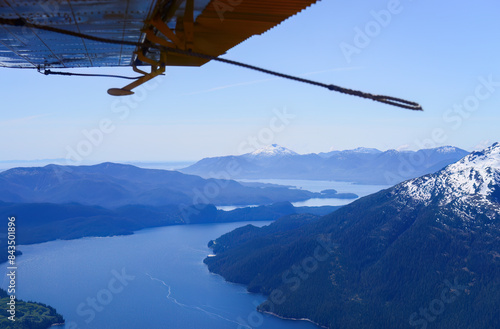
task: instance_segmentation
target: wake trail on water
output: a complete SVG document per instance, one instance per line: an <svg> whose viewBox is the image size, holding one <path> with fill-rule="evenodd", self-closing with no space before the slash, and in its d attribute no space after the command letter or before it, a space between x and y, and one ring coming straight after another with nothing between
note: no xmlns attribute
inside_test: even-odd
<svg viewBox="0 0 500 329"><path fill-rule="evenodd" d="M251 329L253 328L243 323L238 322L225 317L219 314L208 311L198 306L194 306L181 303L176 298L172 297L171 287L162 280L157 278L152 277L149 273L145 273L145 275L149 277L152 281L155 281L159 282L168 289L167 299L173 302L177 305L181 307L196 310L204 313L210 316L213 316L234 324L245 327L246 328Z"/></svg>
<svg viewBox="0 0 500 329"><path fill-rule="evenodd" d="M209 251L210 253L210 250L206 250L193 248L192 247L187 249L189 249L189 250L204 254L206 255Z"/></svg>

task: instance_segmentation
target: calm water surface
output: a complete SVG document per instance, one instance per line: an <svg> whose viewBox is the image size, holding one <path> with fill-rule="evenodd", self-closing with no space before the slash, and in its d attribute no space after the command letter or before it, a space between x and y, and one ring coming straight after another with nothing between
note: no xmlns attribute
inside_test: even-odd
<svg viewBox="0 0 500 329"><path fill-rule="evenodd" d="M327 189L335 189L339 193L354 193L361 197L371 194L390 187L390 185L364 185L347 182L331 181L309 180L274 179L266 179L250 180L242 179L241 182L254 182L274 184L288 186L315 192L320 192ZM304 201L291 203L296 207L308 206L339 206L348 204L358 199L315 198ZM218 206L217 209L228 211L246 206Z"/></svg>
<svg viewBox="0 0 500 329"><path fill-rule="evenodd" d="M66 325L57 328L130 329L224 329L228 328L299 329L319 328L308 322L282 320L255 312L256 306L265 300L264 296L247 293L245 287L225 282L223 278L210 273L202 261L212 251L206 247L208 241L247 223L229 223L204 225L174 226L143 230L133 235L107 238L89 238L67 241L56 241L20 247L24 254L18 257L17 298L42 302L56 308L66 319ZM6 288L7 282L5 274L1 287ZM253 225L261 226L269 223L258 222ZM4 270L7 264L1 264Z"/></svg>

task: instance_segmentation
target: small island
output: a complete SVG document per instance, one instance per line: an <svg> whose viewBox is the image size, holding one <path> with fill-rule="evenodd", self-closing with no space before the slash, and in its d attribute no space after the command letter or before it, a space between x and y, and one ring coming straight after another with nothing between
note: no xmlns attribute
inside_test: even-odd
<svg viewBox="0 0 500 329"><path fill-rule="evenodd" d="M346 199L355 199L359 197L357 194L351 193L338 193L337 190L333 189L327 189L320 192L321 194L319 198L327 198Z"/></svg>

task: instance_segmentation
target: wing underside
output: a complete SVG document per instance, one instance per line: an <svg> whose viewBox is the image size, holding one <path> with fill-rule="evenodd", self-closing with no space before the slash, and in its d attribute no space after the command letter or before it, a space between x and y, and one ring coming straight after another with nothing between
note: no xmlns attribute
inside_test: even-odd
<svg viewBox="0 0 500 329"><path fill-rule="evenodd" d="M67 68L88 67L139 66L160 60L161 55L157 48L147 46L155 43L159 40L169 46L213 56L219 56L251 36L263 33L317 1L313 0L163 0L74 0L58 1L36 0L26 1L0 0L0 18L13 20L21 18L34 25L49 26L68 31L109 39L141 44L141 46L105 43L25 26L0 25L0 66L14 68ZM178 54L167 54L166 65L185 66L200 66L210 60Z"/></svg>

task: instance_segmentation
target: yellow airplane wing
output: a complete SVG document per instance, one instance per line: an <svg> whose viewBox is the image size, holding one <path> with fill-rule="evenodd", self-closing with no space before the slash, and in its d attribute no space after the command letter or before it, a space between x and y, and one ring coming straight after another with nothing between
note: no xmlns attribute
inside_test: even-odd
<svg viewBox="0 0 500 329"><path fill-rule="evenodd" d="M128 45L108 44L25 26L0 25L0 66L18 68L61 68L148 65L161 60L159 50L146 47L148 42L155 44L159 41L173 47L214 56L218 56L250 37L268 30L317 1L313 0L176 0L109 0L79 1L73 0L61 1L33 0L29 1L9 0L0 0L0 19L23 19L28 23L110 39L147 44L140 48ZM166 60L166 65L179 66L200 66L207 62L207 59L172 54Z"/></svg>

